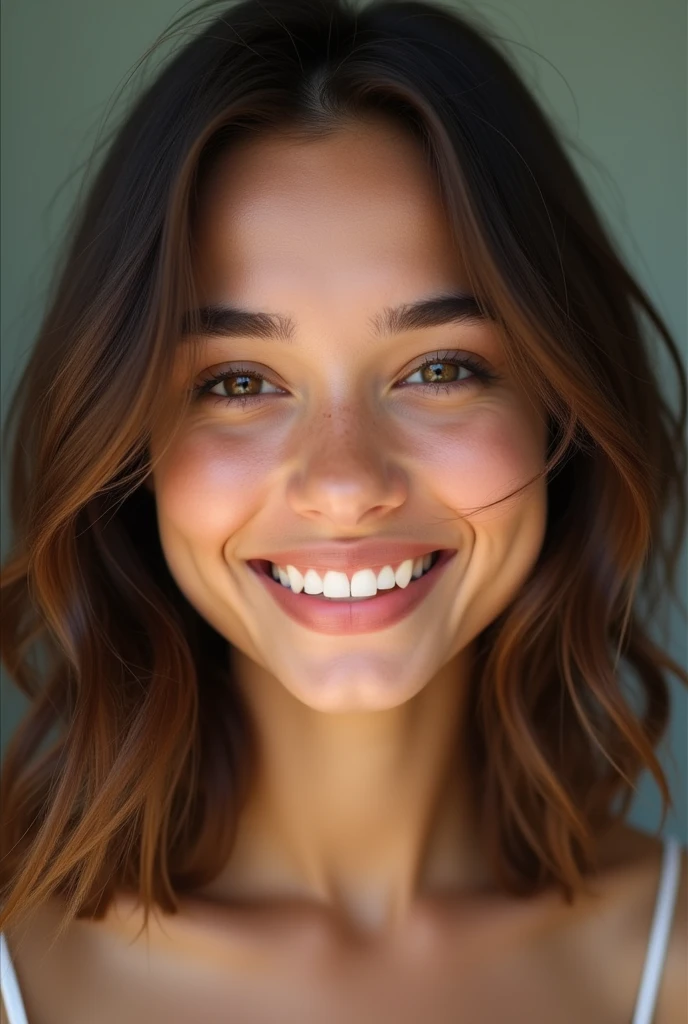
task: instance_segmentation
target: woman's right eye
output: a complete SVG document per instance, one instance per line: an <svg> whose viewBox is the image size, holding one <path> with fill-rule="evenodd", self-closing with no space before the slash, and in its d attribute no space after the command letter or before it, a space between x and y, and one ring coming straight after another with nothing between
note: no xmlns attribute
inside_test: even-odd
<svg viewBox="0 0 688 1024"><path fill-rule="evenodd" d="M271 384L263 374L256 370L232 368L210 376L204 379L192 389L195 398L199 399L207 395L224 403L238 403L243 405L247 402L259 401L272 392L261 393L260 388L264 384L273 389L273 393L282 393L280 389ZM227 389L228 394L212 393L214 388L226 382L230 382ZM231 393L232 389L236 389L235 393Z"/></svg>

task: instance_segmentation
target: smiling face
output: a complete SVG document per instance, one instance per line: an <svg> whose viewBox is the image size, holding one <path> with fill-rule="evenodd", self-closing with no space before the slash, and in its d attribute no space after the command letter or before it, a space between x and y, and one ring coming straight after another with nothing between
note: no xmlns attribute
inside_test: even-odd
<svg viewBox="0 0 688 1024"><path fill-rule="evenodd" d="M507 495L543 468L548 432L543 411L506 374L502 337L493 321L476 318L395 332L378 330L385 309L440 295L469 293L465 272L424 159L415 142L385 124L363 123L324 139L303 144L274 136L243 142L217 161L204 185L198 209L196 278L202 305L225 304L289 317L292 325L283 340L252 335L202 338L192 384L207 383L206 394L198 393L174 441L153 473L160 538L169 568L185 597L217 631L306 705L319 710L383 709L403 703L423 688L507 606L529 574L540 552L546 524L546 480L540 480L516 496L479 513L472 510ZM304 557L289 559L303 573L311 564L324 576L331 554L317 561L316 545L358 540L402 542L400 550L331 564L333 572L355 563L376 570L389 561L394 572L403 560L403 543L449 552L426 577L344 606L319 597L280 592L280 583L260 573L260 560L291 548ZM375 616L374 603L396 601L396 612ZM300 600L311 609L304 619L292 610ZM231 370L236 375L212 386L211 379Z"/></svg>

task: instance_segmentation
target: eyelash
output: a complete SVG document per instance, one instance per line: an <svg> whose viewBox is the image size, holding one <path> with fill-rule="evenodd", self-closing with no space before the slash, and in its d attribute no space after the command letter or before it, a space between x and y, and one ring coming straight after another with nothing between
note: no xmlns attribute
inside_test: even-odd
<svg viewBox="0 0 688 1024"><path fill-rule="evenodd" d="M499 375L492 372L478 359L469 355L460 355L455 352L438 352L424 361L405 376L411 376L423 370L428 366L437 363L445 363L470 370L475 377L467 379L448 382L424 382L420 384L404 385L408 387L417 387L434 388L437 394L441 388L448 393L454 388L461 388L476 381L486 385L499 379ZM234 396L209 394L212 388L225 380L235 376L239 377L243 376L258 380L264 380L271 383L265 375L256 370L240 367L236 367L205 378L192 388L195 400L205 396L216 399L225 404L244 406L247 402L259 404L271 395L244 395Z"/></svg>

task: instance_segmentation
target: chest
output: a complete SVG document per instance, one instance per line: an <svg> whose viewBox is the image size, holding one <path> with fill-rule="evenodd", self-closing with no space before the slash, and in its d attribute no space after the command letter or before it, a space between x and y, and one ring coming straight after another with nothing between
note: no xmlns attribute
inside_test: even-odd
<svg viewBox="0 0 688 1024"><path fill-rule="evenodd" d="M98 942L73 947L67 960L46 955L29 963L19 955L17 966L30 1024L156 1024L323 1024L380 1024L387 1021L403 1024L528 1024L541 1021L550 1024L630 1024L634 995L632 979L619 988L619 979L600 969L594 950L564 957L557 945L489 950L448 939L443 948L412 947L394 955L337 953L304 942L278 956L270 949L251 947L228 950L206 947L187 948L178 959L159 949Z"/></svg>

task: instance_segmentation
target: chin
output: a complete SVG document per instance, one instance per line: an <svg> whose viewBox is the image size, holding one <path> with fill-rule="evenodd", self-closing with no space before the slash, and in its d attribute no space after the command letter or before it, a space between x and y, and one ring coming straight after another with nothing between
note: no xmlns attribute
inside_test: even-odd
<svg viewBox="0 0 688 1024"><path fill-rule="evenodd" d="M389 709L403 704L415 696L428 682L418 683L418 673L410 673L408 679L400 679L398 669L394 674L370 671L370 666L358 670L345 658L346 664L332 666L330 671L322 673L309 684L301 674L297 680L280 680L283 686L300 702L316 711L348 713ZM364 660L358 657L356 661Z"/></svg>

